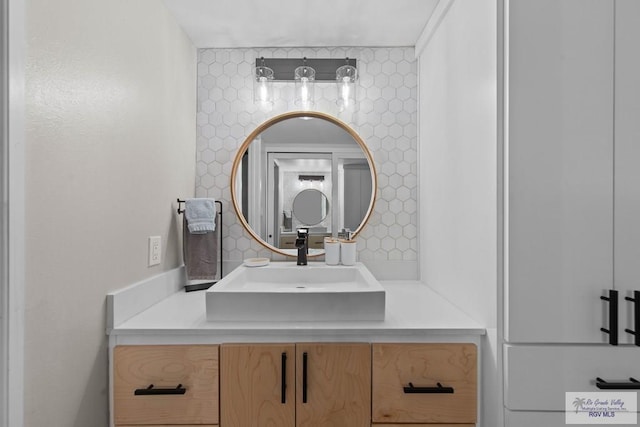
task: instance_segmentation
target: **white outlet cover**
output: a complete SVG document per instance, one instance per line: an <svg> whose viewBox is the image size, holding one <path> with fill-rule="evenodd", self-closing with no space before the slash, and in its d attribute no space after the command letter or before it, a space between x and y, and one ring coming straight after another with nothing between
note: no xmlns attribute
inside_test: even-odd
<svg viewBox="0 0 640 427"><path fill-rule="evenodd" d="M152 266L160 264L161 260L161 253L162 255L161 248L162 244L161 243L161 236L150 236L148 240L148 266Z"/></svg>

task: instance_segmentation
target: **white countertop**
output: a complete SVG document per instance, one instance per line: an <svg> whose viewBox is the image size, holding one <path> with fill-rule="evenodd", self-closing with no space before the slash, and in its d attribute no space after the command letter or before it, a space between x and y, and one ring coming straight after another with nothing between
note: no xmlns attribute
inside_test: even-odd
<svg viewBox="0 0 640 427"><path fill-rule="evenodd" d="M122 340L129 336L179 337L187 335L197 336L204 341L209 341L217 337L237 340L263 338L270 341L280 338L289 339L305 337L346 338L357 336L372 340L404 336L415 337L440 336L479 336L485 334L485 328L421 282L408 281L388 281L381 282L386 292L386 306L385 321L303 322L245 322L207 321L205 310L205 291L187 292L179 291L172 294L143 311L115 326L109 332L113 339Z"/></svg>

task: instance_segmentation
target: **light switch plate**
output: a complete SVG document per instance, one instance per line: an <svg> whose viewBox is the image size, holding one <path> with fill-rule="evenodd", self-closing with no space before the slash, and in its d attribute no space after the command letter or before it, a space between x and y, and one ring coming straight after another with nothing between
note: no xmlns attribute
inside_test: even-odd
<svg viewBox="0 0 640 427"><path fill-rule="evenodd" d="M148 256L148 266L152 266L160 264L161 260L161 236L150 236L148 240L149 245Z"/></svg>

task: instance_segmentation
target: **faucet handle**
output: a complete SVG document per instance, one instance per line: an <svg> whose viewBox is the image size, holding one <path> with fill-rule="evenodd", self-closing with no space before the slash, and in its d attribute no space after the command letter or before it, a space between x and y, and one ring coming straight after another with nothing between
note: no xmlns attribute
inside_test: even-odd
<svg viewBox="0 0 640 427"><path fill-rule="evenodd" d="M298 228L297 231L298 237L302 237L305 238L308 236L309 230L308 228Z"/></svg>

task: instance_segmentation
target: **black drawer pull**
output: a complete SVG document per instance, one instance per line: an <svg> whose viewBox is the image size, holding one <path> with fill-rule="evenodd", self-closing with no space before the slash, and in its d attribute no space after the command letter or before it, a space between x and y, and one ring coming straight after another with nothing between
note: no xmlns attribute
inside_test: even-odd
<svg viewBox="0 0 640 427"><path fill-rule="evenodd" d="M640 381L639 381L632 377L629 378L629 382L608 382L598 377L596 380L596 387L600 389L633 389L637 390L640 389Z"/></svg>
<svg viewBox="0 0 640 427"><path fill-rule="evenodd" d="M609 345L618 345L618 290L609 290L609 297L601 296L600 299L609 302L609 323L608 328L601 328L600 330L605 333L609 334Z"/></svg>
<svg viewBox="0 0 640 427"><path fill-rule="evenodd" d="M178 386L174 388L154 388L153 383L146 388L142 389L137 389L134 391L134 395L182 395L186 393L186 388L183 387L182 384L178 384Z"/></svg>
<svg viewBox="0 0 640 427"><path fill-rule="evenodd" d="M302 380L303 384L302 385L302 401L303 403L307 403L307 397L308 375L307 368L308 360L308 356L307 352L303 352L303 369L302 376L303 376Z"/></svg>
<svg viewBox="0 0 640 427"><path fill-rule="evenodd" d="M287 355L284 351L281 355L281 403L284 404L286 403L286 390L287 386L286 381L286 373Z"/></svg>
<svg viewBox="0 0 640 427"><path fill-rule="evenodd" d="M453 387L448 387L442 386L442 384L438 382L436 387L414 387L413 383L409 382L409 386L405 386L403 389L405 394L412 394L410 393L416 394L425 393L423 394L430 393L434 394L437 393L454 393Z"/></svg>
<svg viewBox="0 0 640 427"><path fill-rule="evenodd" d="M636 346L640 346L640 291L636 290L633 298L629 297L625 297L625 300L629 301L633 303L634 311L634 330L629 329L625 329L625 333L626 332L634 336L634 343Z"/></svg>

